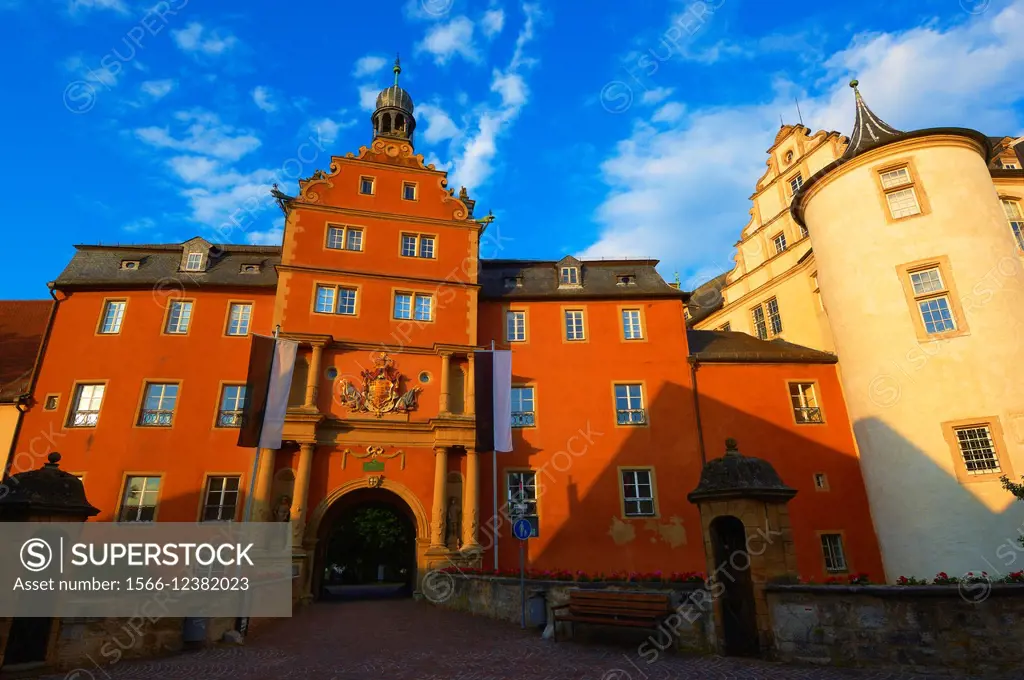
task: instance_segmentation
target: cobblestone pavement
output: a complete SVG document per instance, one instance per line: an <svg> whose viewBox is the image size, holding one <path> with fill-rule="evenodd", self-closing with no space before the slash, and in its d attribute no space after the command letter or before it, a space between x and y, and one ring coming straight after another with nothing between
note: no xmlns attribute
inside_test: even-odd
<svg viewBox="0 0 1024 680"><path fill-rule="evenodd" d="M352 680L375 679L400 680L738 680L925 680L926 676L890 671L861 671L791 666L713 657L665 656L650 666L638 657L633 646L612 647L563 641L556 643L542 639L537 631L522 631L515 625L445 610L410 600L316 603L291 620L276 622L257 632L241 647L220 646L151 661L125 661L118 664L88 667L41 680L138 680L150 678L164 680Z"/></svg>

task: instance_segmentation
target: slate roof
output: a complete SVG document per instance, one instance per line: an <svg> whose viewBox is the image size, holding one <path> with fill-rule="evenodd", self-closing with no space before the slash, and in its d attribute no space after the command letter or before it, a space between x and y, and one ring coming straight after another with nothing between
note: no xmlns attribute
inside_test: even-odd
<svg viewBox="0 0 1024 680"><path fill-rule="evenodd" d="M686 300L689 294L668 284L656 270L657 260L580 260L581 286L559 286L559 264L564 261L501 259L503 260L481 260L480 282L482 298L510 300L559 299L567 300L601 298L671 298ZM633 276L633 283L626 284L620 283L620 277ZM521 280L521 286L511 287L506 280Z"/></svg>
<svg viewBox="0 0 1024 680"><path fill-rule="evenodd" d="M692 291L687 307L691 316L686 325L691 326L705 319L724 307L724 298L722 294L729 272L725 272L698 287Z"/></svg>
<svg viewBox="0 0 1024 680"><path fill-rule="evenodd" d="M142 244L120 246L76 245L76 254L54 283L57 288L86 287L125 287L179 284L184 287L205 286L275 287L277 282L275 266L280 263L281 248L277 246L215 245L211 248L210 264L205 272L180 272L183 244ZM259 273L241 274L242 264L261 264ZM141 263L137 270L122 270L121 263L125 260L137 260Z"/></svg>
<svg viewBox="0 0 1024 680"><path fill-rule="evenodd" d="M0 403L15 402L19 397L29 392L37 355L46 331L53 302L52 300L21 300L17 301L0 301Z"/></svg>
<svg viewBox="0 0 1024 680"><path fill-rule="evenodd" d="M690 356L704 362L715 363L803 363L834 364L839 361L836 355L779 340L764 341L742 332L730 331L688 330L687 335Z"/></svg>

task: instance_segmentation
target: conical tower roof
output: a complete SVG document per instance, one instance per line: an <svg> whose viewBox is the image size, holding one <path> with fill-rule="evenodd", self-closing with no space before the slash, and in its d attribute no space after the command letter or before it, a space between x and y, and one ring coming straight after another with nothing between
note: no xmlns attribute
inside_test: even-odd
<svg viewBox="0 0 1024 680"><path fill-rule="evenodd" d="M854 90L855 95L856 117L849 144L842 158L850 159L867 150L894 140L906 133L894 128L881 119L869 108L858 89L859 81L851 80L850 85Z"/></svg>

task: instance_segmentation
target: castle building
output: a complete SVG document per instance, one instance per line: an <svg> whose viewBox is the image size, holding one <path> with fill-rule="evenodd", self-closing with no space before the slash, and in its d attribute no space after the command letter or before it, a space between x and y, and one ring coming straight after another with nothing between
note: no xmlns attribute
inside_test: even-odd
<svg viewBox="0 0 1024 680"><path fill-rule="evenodd" d="M758 183L750 221L737 245L736 268L696 289L690 305L690 324L694 329L729 328L767 339L776 338L836 353L887 574L930 577L940 570L956 576L970 571L1001 575L1020 569L1016 541L1021 523L999 478L1024 472L1024 391L1016 374L1024 354L1024 279L1020 274L1024 243L1022 142L958 127L901 132L869 110L854 81L856 113L852 136L784 125L769 153L768 171Z"/></svg>
<svg viewBox="0 0 1024 680"><path fill-rule="evenodd" d="M21 423L22 413L28 409L32 391L33 382L53 307L52 300L30 300L26 301L0 301L0 454L7 459L16 455L13 448ZM50 432L36 432L28 439L32 450L26 450L18 461L10 460L14 466L28 470L37 467L46 460L45 448L52 437Z"/></svg>
<svg viewBox="0 0 1024 680"><path fill-rule="evenodd" d="M508 528L510 505L535 527L527 548L530 567L604 572L704 572L709 568L701 513L688 499L706 462L724 455L726 439L736 438L743 453L769 461L796 496L787 505L798 571L817 580L858 572L885 578L834 354L789 343L762 341L739 332L687 330L684 314L689 294L663 281L652 260L480 259L498 226L414 150L416 122L412 97L398 85L398 62L394 82L377 97L370 145L332 160L329 168L299 182L297 193L274 192L285 217L281 247L221 245L197 237L180 244L81 246L51 288L58 305L22 432L50 427L59 432L63 468L82 476L99 521L239 521L251 499L253 520L293 523L298 599L318 596L336 525L358 507L385 505L399 510L416 540L407 562L417 584L430 569L452 565L516 567L519 546ZM252 334L274 334L301 343L281 449L256 451L236 446ZM510 348L513 360L513 453L476 451L475 351Z"/></svg>

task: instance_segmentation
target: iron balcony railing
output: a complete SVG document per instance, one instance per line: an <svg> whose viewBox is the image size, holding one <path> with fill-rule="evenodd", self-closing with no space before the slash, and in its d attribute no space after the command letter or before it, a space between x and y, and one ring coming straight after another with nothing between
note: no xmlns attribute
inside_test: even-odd
<svg viewBox="0 0 1024 680"><path fill-rule="evenodd" d="M795 413L797 421L801 423L819 423L823 422L820 407L795 407Z"/></svg>
<svg viewBox="0 0 1024 680"><path fill-rule="evenodd" d="M171 426L173 415L173 410L143 410L140 419L140 425L147 426Z"/></svg>
<svg viewBox="0 0 1024 680"><path fill-rule="evenodd" d="M70 425L74 427L92 427L97 425L99 411L77 411L73 413Z"/></svg>
<svg viewBox="0 0 1024 680"><path fill-rule="evenodd" d="M220 411L218 418L218 427L241 427L242 421L242 410L232 410L230 411Z"/></svg>
<svg viewBox="0 0 1024 680"><path fill-rule="evenodd" d="M619 425L642 425L646 424L646 410L641 408L642 409L621 409L617 411L617 421Z"/></svg>
<svg viewBox="0 0 1024 680"><path fill-rule="evenodd" d="M535 416L534 412L513 412L511 421L512 423L512 427L532 427L535 423Z"/></svg>

